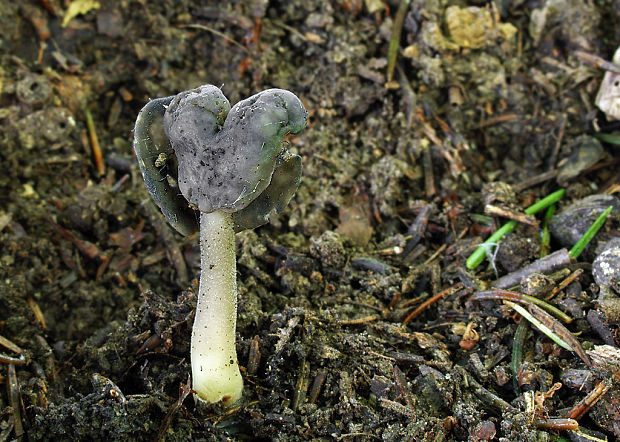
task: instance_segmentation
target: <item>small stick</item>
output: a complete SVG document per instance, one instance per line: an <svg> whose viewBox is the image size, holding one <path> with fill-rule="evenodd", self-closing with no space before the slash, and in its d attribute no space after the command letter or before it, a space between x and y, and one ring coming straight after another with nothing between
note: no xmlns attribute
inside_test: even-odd
<svg viewBox="0 0 620 442"><path fill-rule="evenodd" d="M566 118L563 118L560 125L558 136L553 152L550 156L548 164L551 170L554 171L555 167L556 160L560 150L561 145L565 131L567 120Z"/></svg>
<svg viewBox="0 0 620 442"><path fill-rule="evenodd" d="M527 304L534 304L553 314L564 322L568 323L572 322L572 318L560 310L544 301L538 298L516 292L505 290L487 290L485 291L479 291L474 294L471 299L479 301L484 300L505 300Z"/></svg>
<svg viewBox="0 0 620 442"><path fill-rule="evenodd" d="M445 243L437 249L427 260L423 263L422 268L426 268L427 265L435 259L442 253L446 250L447 246L447 244ZM467 232L469 228L465 227L458 235L455 240L459 240L463 238Z"/></svg>
<svg viewBox="0 0 620 442"><path fill-rule="evenodd" d="M425 144L422 149L422 163L424 172L425 188L425 192L427 199L431 198L436 194L436 190L434 182L433 166L430 146L427 144Z"/></svg>
<svg viewBox="0 0 620 442"><path fill-rule="evenodd" d="M474 129L479 129L496 124L514 120L520 118L519 114L509 113L510 114L505 114L490 118L478 124Z"/></svg>
<svg viewBox="0 0 620 442"><path fill-rule="evenodd" d="M315 403L316 399L317 399L326 377L325 373L323 371L319 371L316 376L310 389L309 396L308 396L310 405L311 404Z"/></svg>
<svg viewBox="0 0 620 442"><path fill-rule="evenodd" d="M185 25L178 26L184 28L193 28L197 29L204 30L222 38L232 44L233 44L242 50L248 55L252 55L248 48L247 48L232 38L221 32L217 31L217 30L207 26L199 24L189 24Z"/></svg>
<svg viewBox="0 0 620 442"><path fill-rule="evenodd" d="M520 391L517 378L522 361L523 357L523 351L525 340L527 334L528 328L525 321L521 321L517 327L513 340L512 354L511 365L511 370L513 374L513 386L515 394L519 394Z"/></svg>
<svg viewBox="0 0 620 442"><path fill-rule="evenodd" d="M191 379L188 378L187 384L181 384L180 389L180 394L179 398L174 405L170 408L158 430L156 441L160 442L164 440L168 429L175 415L178 411L182 405L185 400L189 395L192 391L191 386Z"/></svg>
<svg viewBox="0 0 620 442"><path fill-rule="evenodd" d="M573 351L589 366L591 366L592 362L581 346L579 342L570 331L559 322L552 316L540 308L532 304L528 305L528 311L534 316L543 324L570 346Z"/></svg>
<svg viewBox="0 0 620 442"><path fill-rule="evenodd" d="M408 408L412 409L413 407L411 396L409 389L407 385L407 380L405 376L398 366L394 364L393 368L393 372L395 380L395 385L396 385L399 396L403 398Z"/></svg>
<svg viewBox="0 0 620 442"><path fill-rule="evenodd" d="M462 374L464 379L469 386L473 387L473 390L477 397L481 399L484 402L504 412L514 412L515 408L507 402L501 398L485 388L479 383L475 379L462 369Z"/></svg>
<svg viewBox="0 0 620 442"><path fill-rule="evenodd" d="M604 396L611 387L611 385L607 385L604 380L602 380L580 401L566 414L566 418L578 420L590 410L602 396Z"/></svg>
<svg viewBox="0 0 620 442"><path fill-rule="evenodd" d="M499 289L504 289L518 285L523 278L534 272L545 273L545 274L553 272L570 265L570 257L568 251L565 249L561 249L536 261L514 272L508 274L496 280L492 285Z"/></svg>
<svg viewBox="0 0 620 442"><path fill-rule="evenodd" d="M24 356L25 355L22 355L18 358L11 357L1 354L0 355L0 363L2 363L11 365L24 365L26 364L26 360Z"/></svg>
<svg viewBox="0 0 620 442"><path fill-rule="evenodd" d="M400 44L400 39L405 16L410 2L410 0L401 0L395 16L392 28L392 32L389 44L388 53L388 59L386 79L386 88L398 88L398 83L394 82L394 73L398 51Z"/></svg>
<svg viewBox="0 0 620 442"><path fill-rule="evenodd" d="M417 216L414 221L408 229L407 235L411 237L407 242L404 248L403 256L407 256L413 249L418 243L423 236L426 230L431 212L431 204L426 204Z"/></svg>
<svg viewBox="0 0 620 442"><path fill-rule="evenodd" d="M98 174L100 177L105 175L105 165L101 148L98 139L93 118L91 113L89 109L85 106L84 111L88 132L93 154L93 157Z"/></svg>
<svg viewBox="0 0 620 442"><path fill-rule="evenodd" d="M548 300L552 298L558 293L578 278L584 271L583 269L578 269L573 272L567 277L548 294L544 299Z"/></svg>
<svg viewBox="0 0 620 442"><path fill-rule="evenodd" d="M620 75L620 66L617 64L608 61L598 56L577 49L574 53L580 60L586 63L601 69L615 73Z"/></svg>
<svg viewBox="0 0 620 442"><path fill-rule="evenodd" d="M403 325L406 324L421 314L426 308L439 300L444 297L452 294L464 288L464 286L462 283L458 283L453 286L449 287L435 295L426 301L417 308L406 317L402 322Z"/></svg>
<svg viewBox="0 0 620 442"><path fill-rule="evenodd" d="M380 398L379 401L381 406L392 411L402 415L406 417L413 418L414 416L414 411L408 407L401 404L397 402L384 398Z"/></svg>
<svg viewBox="0 0 620 442"><path fill-rule="evenodd" d="M295 316L288 320L287 326L283 328L279 329L278 333L273 335L278 337L278 341L275 345L273 354L278 358L287 342L291 339L291 335L293 331L300 321L300 316Z"/></svg>
<svg viewBox="0 0 620 442"><path fill-rule="evenodd" d="M14 431L16 439L21 440L24 433L24 430L21 418L20 408L20 389L14 364L8 364L7 383L7 393L9 401L9 405L11 406L14 419Z"/></svg>
<svg viewBox="0 0 620 442"><path fill-rule="evenodd" d="M545 430L568 431L574 431L579 429L579 425L577 421L573 419L557 418L547 418L549 419L540 420L536 421L535 425L537 429Z"/></svg>
<svg viewBox="0 0 620 442"><path fill-rule="evenodd" d="M348 320L342 320L338 321L339 326L340 325L360 325L372 322L378 319L377 316L371 315L372 316L368 316L360 318Z"/></svg>
<svg viewBox="0 0 620 442"><path fill-rule="evenodd" d="M522 306L510 301L505 300L503 303L518 312L521 316L527 320L539 330L561 347L569 351L573 350L569 344L567 343L544 324L531 313Z"/></svg>
<svg viewBox="0 0 620 442"><path fill-rule="evenodd" d="M518 222L532 226L538 226L538 222L533 216L522 213L506 208L487 204L484 209L484 214L492 216L498 216L514 220Z"/></svg>
<svg viewBox="0 0 620 442"><path fill-rule="evenodd" d="M549 224L552 217L555 211L555 205L550 205L547 209L544 219L542 228L540 257L542 258L549 254L550 242L550 237Z"/></svg>
<svg viewBox="0 0 620 442"><path fill-rule="evenodd" d="M0 335L0 345L18 354L22 354L23 353L23 349L22 349L18 346L8 339Z"/></svg>
<svg viewBox="0 0 620 442"><path fill-rule="evenodd" d="M310 363L305 359L302 361L299 373L295 387L293 395L293 399L291 403L291 408L293 411L297 411L300 405L304 403L306 397L306 393L308 386L308 377L310 369Z"/></svg>
<svg viewBox="0 0 620 442"><path fill-rule="evenodd" d="M39 323L43 329L47 329L47 327L45 319L43 314L39 306L36 302L32 297L28 297L27 302L34 314L35 318Z"/></svg>
<svg viewBox="0 0 620 442"><path fill-rule="evenodd" d="M528 188L552 179L558 174L554 171L548 171L524 180L518 183L513 186L513 190L518 193Z"/></svg>
<svg viewBox="0 0 620 442"><path fill-rule="evenodd" d="M416 102L417 102L416 95L406 75L401 63L396 62L396 67L398 71L399 77L399 82L402 89L404 101L406 102L407 106L406 120L407 122L407 129L411 129L410 128L413 122L415 116Z"/></svg>
<svg viewBox="0 0 620 442"><path fill-rule="evenodd" d="M88 242L90 241L81 240L78 238L70 231L61 227L52 221L50 221L51 226L57 234L73 243L83 255L91 259L96 259L102 262L107 261L107 257L95 244Z"/></svg>
<svg viewBox="0 0 620 442"><path fill-rule="evenodd" d="M260 340L259 336L255 335L251 341L250 344L247 367L247 372L249 375L253 375L257 372L261 357L261 353L259 348Z"/></svg>
<svg viewBox="0 0 620 442"><path fill-rule="evenodd" d="M178 281L182 284L189 280L187 266L179 245L170 229L162 220L161 212L155 208L153 203L150 201L145 201L141 204L142 212L147 217L157 233L162 239L164 244L169 252L169 258L175 269L178 276Z"/></svg>

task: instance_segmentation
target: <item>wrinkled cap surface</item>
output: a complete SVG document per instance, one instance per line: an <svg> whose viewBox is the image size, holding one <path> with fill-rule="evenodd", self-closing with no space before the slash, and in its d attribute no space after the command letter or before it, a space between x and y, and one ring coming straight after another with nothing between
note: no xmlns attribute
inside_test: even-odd
<svg viewBox="0 0 620 442"><path fill-rule="evenodd" d="M134 132L134 148L147 189L171 225L184 236L198 231L197 214L190 206L210 210L220 209L231 212L236 232L267 223L271 213L283 210L299 186L302 168L300 157L282 148L283 137L290 132L298 132L306 125L307 112L295 94L277 89L264 91L239 103L231 110L228 101L216 86L206 85L190 91L183 92L176 96L151 100L141 111L136 121Z"/></svg>
<svg viewBox="0 0 620 442"><path fill-rule="evenodd" d="M307 112L299 99L291 92L279 89L266 90L239 102L229 110L228 101L216 86L206 85L177 95L166 110L164 117L164 128L174 150L178 163L178 184L182 195L202 212L212 212L219 209L230 213L239 212L247 207L262 194L272 181L277 188L270 189L251 212L264 212L266 203L275 210L287 204L298 186L301 169L299 158L284 152L282 145L284 136L291 132L296 133L304 128L307 120ZM272 177L276 167L279 171L274 181ZM251 215L247 214L236 218L250 219Z"/></svg>

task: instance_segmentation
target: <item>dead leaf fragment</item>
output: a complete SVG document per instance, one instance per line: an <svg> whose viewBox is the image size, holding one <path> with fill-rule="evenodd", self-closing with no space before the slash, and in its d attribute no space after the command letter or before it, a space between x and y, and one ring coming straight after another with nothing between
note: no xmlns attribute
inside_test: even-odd
<svg viewBox="0 0 620 442"><path fill-rule="evenodd" d="M63 28L67 26L70 20L71 20L77 16L85 14L94 9L100 9L100 3L95 0L73 0L67 9L63 18L62 26Z"/></svg>

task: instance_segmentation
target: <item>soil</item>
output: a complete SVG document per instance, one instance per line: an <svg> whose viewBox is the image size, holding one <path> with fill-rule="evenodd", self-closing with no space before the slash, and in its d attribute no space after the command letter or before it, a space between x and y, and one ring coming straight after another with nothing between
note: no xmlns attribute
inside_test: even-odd
<svg viewBox="0 0 620 442"><path fill-rule="evenodd" d="M618 127L593 105L604 71L579 55L583 52L610 60L620 35L620 2L615 0L453 1L442 0L170 1L29 0L0 3L0 338L0 373L0 440L474 440L587 440L620 437L617 323L600 311L590 265L601 247L595 245L556 273L520 285L557 307L572 318L567 335L581 345L579 351L564 350L500 300L473 300L499 277L563 247L555 237L543 245L544 210L531 225L520 223L501 243L498 254L474 269L466 268L466 259L505 219L484 209L487 204L518 212L557 189L567 190L555 211L594 193L618 194L618 147L596 141L592 135ZM230 409L196 406L191 393L189 349L200 262L197 235L182 237L168 225L145 189L132 149L132 130L138 112L150 99L172 95L204 83L219 86L232 103L273 86L298 94L310 113L308 128L287 140L289 150L302 156L304 172L300 188L287 209L262 228L238 233L238 354L245 385L243 401ZM618 235L619 216L612 213L597 239ZM577 278L565 287L557 285L571 273ZM578 419L581 433L572 429L568 416ZM586 396L592 399L575 414L575 408Z"/></svg>

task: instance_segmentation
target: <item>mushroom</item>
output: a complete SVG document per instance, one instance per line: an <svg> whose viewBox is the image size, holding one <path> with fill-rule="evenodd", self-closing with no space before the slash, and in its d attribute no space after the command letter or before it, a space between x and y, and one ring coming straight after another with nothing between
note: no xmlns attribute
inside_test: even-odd
<svg viewBox="0 0 620 442"><path fill-rule="evenodd" d="M241 398L243 385L236 353L235 340L237 291L236 286L235 232L265 224L273 212L278 213L284 209L298 188L301 176L301 158L283 147L283 139L287 134L300 132L307 123L307 112L300 100L291 92L279 89L268 89L239 102L232 108L220 89L211 85L205 85L170 97L151 100L138 114L134 132L134 147L147 189L171 225L184 236L200 230L201 268L197 307L191 341L191 357L193 388L200 400L212 403L221 401L225 405L231 405Z"/></svg>

